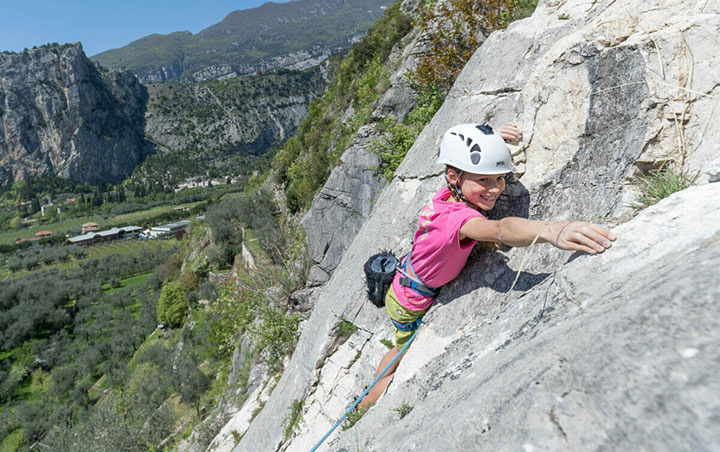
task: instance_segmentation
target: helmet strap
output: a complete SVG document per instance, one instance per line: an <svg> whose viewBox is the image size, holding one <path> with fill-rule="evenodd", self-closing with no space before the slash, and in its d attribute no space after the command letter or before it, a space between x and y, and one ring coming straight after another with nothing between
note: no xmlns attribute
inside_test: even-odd
<svg viewBox="0 0 720 452"><path fill-rule="evenodd" d="M466 203L470 207L476 210L480 210L480 208L469 201L464 195L459 184L454 184L450 183L446 169L446 179L447 185L453 197ZM464 171L457 169L458 178L457 176L458 182Z"/></svg>

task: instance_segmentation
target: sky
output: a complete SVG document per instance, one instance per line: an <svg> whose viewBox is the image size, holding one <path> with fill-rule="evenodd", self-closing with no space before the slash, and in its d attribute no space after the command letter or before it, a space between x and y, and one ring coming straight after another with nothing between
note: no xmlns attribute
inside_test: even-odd
<svg viewBox="0 0 720 452"><path fill-rule="evenodd" d="M52 42L63 43L82 42L86 55L92 56L103 51L124 46L135 40L153 33L167 34L176 31L188 31L196 33L220 21L230 12L259 6L268 0L113 0L3 0L0 9L0 51L19 51ZM290 0L272 0L277 3L284 3Z"/></svg>

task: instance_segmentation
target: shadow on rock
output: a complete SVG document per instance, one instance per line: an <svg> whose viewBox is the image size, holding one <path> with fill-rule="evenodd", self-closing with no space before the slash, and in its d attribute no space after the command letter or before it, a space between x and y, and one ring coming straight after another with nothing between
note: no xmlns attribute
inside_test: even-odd
<svg viewBox="0 0 720 452"><path fill-rule="evenodd" d="M482 288L488 288L498 293L505 294L511 290L515 292L526 292L542 282L552 273L533 273L522 271L518 274L518 269L511 268L507 263L509 258L502 254L492 250L481 249L472 253L469 263L457 279L443 289L436 303L443 305L451 302L455 299L473 292Z"/></svg>
<svg viewBox="0 0 720 452"><path fill-rule="evenodd" d="M437 303L446 304L457 298L485 287L497 292L505 294L511 290L524 292L539 284L548 277L551 273L540 273L536 274L523 271L518 275L518 269L514 269L508 266L509 257L494 250L490 250L478 245L469 258L468 263L457 279L443 289ZM495 208L486 215L489 219L496 220L511 216L524 218L528 218L530 199L529 193L522 183L513 178L508 178L506 191L498 199ZM502 246L503 250L508 251L510 247Z"/></svg>

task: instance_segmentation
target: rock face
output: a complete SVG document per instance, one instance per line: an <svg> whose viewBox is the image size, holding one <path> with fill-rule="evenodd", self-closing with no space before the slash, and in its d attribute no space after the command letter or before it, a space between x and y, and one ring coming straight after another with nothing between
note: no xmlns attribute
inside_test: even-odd
<svg viewBox="0 0 720 452"><path fill-rule="evenodd" d="M375 201L385 183L376 173L374 169L379 163L378 156L369 149L373 141L380 139L380 135L373 126L364 126L359 132L351 147L343 153L340 164L333 170L325 185L313 200L312 206L302 221L310 248L313 265L310 274L310 284L314 285L327 281L341 259L345 251L371 212Z"/></svg>
<svg viewBox="0 0 720 452"><path fill-rule="evenodd" d="M30 175L53 175L88 183L117 182L123 179L153 147L143 138L143 118L147 92L131 73L104 70L87 59L80 44L59 46L49 46L18 53L0 53L0 182L0 186L21 180Z"/></svg>
<svg viewBox="0 0 720 452"><path fill-rule="evenodd" d="M309 279L310 286L326 282L339 263L344 253L370 215L380 192L388 183L377 171L380 160L372 148L384 135L377 130L377 122L359 128L353 144L342 154L340 165L334 168L326 183L313 200L311 208L302 220L302 225L305 229L313 263ZM387 67L392 68L389 87L382 95L372 116L375 121L390 116L401 122L415 106L415 94L406 77L416 67L416 53L421 41L417 30L408 34L393 50L388 59ZM402 4L402 10L412 14L418 2L409 1Z"/></svg>
<svg viewBox="0 0 720 452"><path fill-rule="evenodd" d="M419 210L443 184L441 168L433 163L442 132L453 123L487 121L496 126L515 119L524 131L526 141L513 150L521 180L510 189L494 213L530 214L534 219L588 219L612 224L619 241L602 256L578 256L546 246L502 251L475 250L462 274L443 290L385 396L350 431L334 433L319 450L343 451L508 449L543 450L714 450L720 448L716 425L720 408L719 290L714 278L720 259L720 184L694 186L632 216L627 204L636 196L635 173L672 161L688 172L709 168L701 181L716 180L717 142L720 126L711 120L720 79L713 69L720 61L720 6L715 2L636 2L553 0L541 4L533 16L489 37L461 74L442 108L414 144L393 181L382 191L373 210L318 297L293 356L268 401L233 450L310 450L371 380L385 347L378 340L393 338L386 315L366 301L359 273L365 258L380 249L408 250ZM294 400L303 400L303 422L286 441L283 423ZM360 328L342 344L333 332L343 318ZM401 420L394 410L404 402L414 409Z"/></svg>
<svg viewBox="0 0 720 452"><path fill-rule="evenodd" d="M260 155L273 144L279 143L294 135L300 122L307 114L308 104L325 90L324 68L318 66L305 71L287 71L235 78L231 80L199 83L159 83L146 85L150 96L146 113L146 134L164 151L190 150L195 158L232 166L231 155L246 154Z"/></svg>

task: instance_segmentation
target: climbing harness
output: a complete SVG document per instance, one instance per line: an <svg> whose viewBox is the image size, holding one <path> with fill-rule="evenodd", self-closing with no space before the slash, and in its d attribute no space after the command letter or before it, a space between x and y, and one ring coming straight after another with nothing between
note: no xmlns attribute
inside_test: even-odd
<svg viewBox="0 0 720 452"><path fill-rule="evenodd" d="M417 329L408 342L379 375L372 383L354 403L350 408L346 410L342 417L336 423L320 440L311 450L310 452L315 452L318 448L330 435L345 419L356 407L375 385L385 374L397 360L407 349L416 337L418 331Z"/></svg>
<svg viewBox="0 0 720 452"><path fill-rule="evenodd" d="M410 288L423 296L427 297L436 298L439 292L439 289L427 285L423 283L414 270L411 261L411 252L401 259L399 268L398 269L404 276L399 279L399 283L404 286Z"/></svg>
<svg viewBox="0 0 720 452"><path fill-rule="evenodd" d="M422 316L416 320L412 322L403 323L395 320L391 318L391 320L396 329L403 331L412 331L417 329L422 322Z"/></svg>

